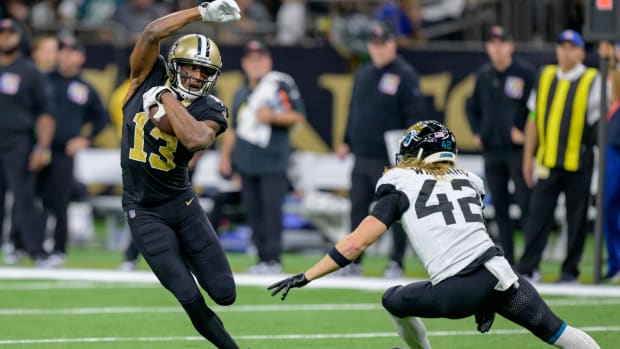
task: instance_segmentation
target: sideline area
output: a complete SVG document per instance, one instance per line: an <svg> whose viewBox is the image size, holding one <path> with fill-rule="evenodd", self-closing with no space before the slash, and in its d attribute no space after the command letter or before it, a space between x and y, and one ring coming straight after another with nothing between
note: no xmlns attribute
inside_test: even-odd
<svg viewBox="0 0 620 349"><path fill-rule="evenodd" d="M78 281L115 282L155 284L159 282L151 271L129 271L90 269L45 269L10 267L0 267L0 280L16 279L21 280L57 280ZM308 287L353 289L366 290L384 290L396 284L404 284L421 280L408 278L398 279L389 279L373 277L337 277L331 276L311 283ZM608 285L560 285L539 283L535 285L539 292L546 295L579 296L620 297L620 287ZM237 285L265 287L279 280L284 275L251 275L238 273L234 275Z"/></svg>

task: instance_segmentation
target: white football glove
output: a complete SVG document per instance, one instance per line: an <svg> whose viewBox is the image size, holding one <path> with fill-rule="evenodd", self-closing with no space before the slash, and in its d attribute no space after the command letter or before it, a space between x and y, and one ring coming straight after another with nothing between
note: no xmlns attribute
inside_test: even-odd
<svg viewBox="0 0 620 349"><path fill-rule="evenodd" d="M154 86L147 91L143 95L143 109L146 114L150 115L149 111L151 107L156 105L158 107L158 111L152 116L153 119L158 120L164 115L166 114L165 109L161 101L160 96L165 92L170 92L176 97L175 92L170 88L166 86Z"/></svg>
<svg viewBox="0 0 620 349"><path fill-rule="evenodd" d="M208 22L225 22L236 21L241 18L240 9L237 3L233 0L216 0L209 2L203 2L197 7L200 13L203 21Z"/></svg>

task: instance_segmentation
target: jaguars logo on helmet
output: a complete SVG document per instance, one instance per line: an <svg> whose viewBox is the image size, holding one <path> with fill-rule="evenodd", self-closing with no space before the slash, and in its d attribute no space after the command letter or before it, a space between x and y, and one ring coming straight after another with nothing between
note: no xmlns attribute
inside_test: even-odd
<svg viewBox="0 0 620 349"><path fill-rule="evenodd" d="M209 94L215 85L217 79L221 71L222 63L220 52L216 44L209 38L201 34L190 34L181 37L172 44L167 59L167 73L173 89L184 99L192 99ZM197 90L186 88L182 85L180 65L197 65L205 68L209 72L207 80L202 80L203 84L201 88Z"/></svg>
<svg viewBox="0 0 620 349"><path fill-rule="evenodd" d="M455 136L446 126L434 120L425 120L417 123L408 128L403 134L400 144L400 149L398 154L396 154L396 164L407 158L414 158L422 161L426 163L440 162L442 161L455 162L457 150Z"/></svg>

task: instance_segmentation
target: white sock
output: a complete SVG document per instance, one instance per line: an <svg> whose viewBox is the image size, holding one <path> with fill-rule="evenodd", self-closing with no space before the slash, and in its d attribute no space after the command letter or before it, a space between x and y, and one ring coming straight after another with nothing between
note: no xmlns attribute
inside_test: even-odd
<svg viewBox="0 0 620 349"><path fill-rule="evenodd" d="M586 333L580 330L567 325L566 325L565 329L556 341L552 344L557 347L565 349L600 349L599 345Z"/></svg>
<svg viewBox="0 0 620 349"><path fill-rule="evenodd" d="M399 318L391 315L394 324L400 337L404 340L411 349L431 349L431 346L426 335L426 330L424 325L420 319L416 317Z"/></svg>

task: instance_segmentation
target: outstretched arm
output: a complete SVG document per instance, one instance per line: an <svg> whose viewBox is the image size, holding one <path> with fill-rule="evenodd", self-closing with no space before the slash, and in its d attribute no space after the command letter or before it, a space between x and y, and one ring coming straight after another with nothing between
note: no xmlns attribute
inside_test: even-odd
<svg viewBox="0 0 620 349"><path fill-rule="evenodd" d="M124 103L130 98L146 78L151 70L156 61L160 51L160 41L165 38L170 36L187 24L200 20L212 22L224 22L238 20L240 17L240 11L238 6L234 0L216 0L211 2L205 2L198 6L188 9L175 12L150 22L138 38L130 57L130 86L127 94L125 98Z"/></svg>
<svg viewBox="0 0 620 349"><path fill-rule="evenodd" d="M318 262L305 272L280 281L269 286L267 290L272 290L272 296L274 296L282 291L281 300L285 299L290 289L304 286L311 281L321 277L349 264L359 256L366 248L377 240L382 234L386 232L388 227L380 220L372 215L368 215L353 232L339 241L331 251Z"/></svg>

